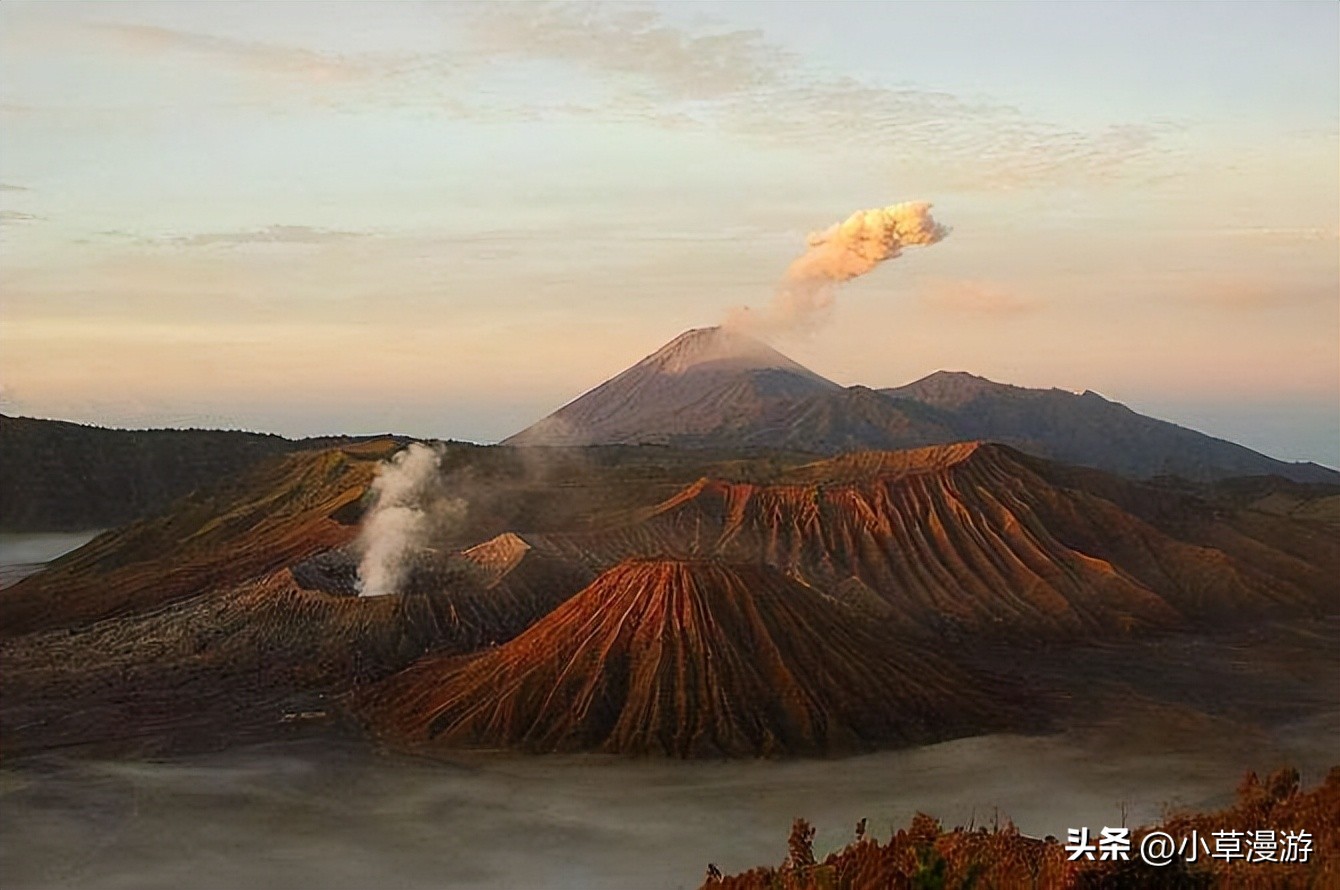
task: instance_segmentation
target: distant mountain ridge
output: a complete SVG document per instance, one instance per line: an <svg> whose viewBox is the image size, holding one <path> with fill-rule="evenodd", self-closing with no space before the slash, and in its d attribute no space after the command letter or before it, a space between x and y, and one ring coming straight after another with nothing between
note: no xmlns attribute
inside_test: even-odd
<svg viewBox="0 0 1340 890"><path fill-rule="evenodd" d="M1236 476L1276 475L1298 482L1340 484L1340 472L1313 463L1281 461L1236 444L1137 413L1097 394L1022 388L965 373L940 371L905 386L877 390L861 386L843 387L807 369L767 345L744 334L718 327L687 331L635 365L502 443L506 445L559 446L651 443L693 448L775 449L830 454L863 449L896 449L974 440L998 441L1039 456L1138 478L1177 476L1201 482Z"/></svg>
<svg viewBox="0 0 1340 890"><path fill-rule="evenodd" d="M0 415L0 529L20 531L79 530L117 526L160 510L181 496L249 468L265 458L292 451L304 446L275 435L235 431L201 430L115 430L67 422Z"/></svg>
<svg viewBox="0 0 1340 890"><path fill-rule="evenodd" d="M889 450L973 440L998 441L1037 456L1138 478L1177 476L1195 482L1250 476L1278 476L1300 483L1340 484L1340 472L1312 463L1279 461L1239 445L1134 412L1097 394L1016 387L962 372L940 371L905 386L881 389L837 385L754 338L721 328L690 330L638 363L503 443L529 446L662 445L732 454L767 451L829 455L858 450ZM66 422L0 415L0 532L63 531L113 527L157 513L189 492L213 487L265 460L298 450L366 441L373 437L330 437L295 441L271 434L218 430L120 430Z"/></svg>
<svg viewBox="0 0 1340 890"><path fill-rule="evenodd" d="M114 429L64 421L0 415L0 531L68 531L115 527L154 514L193 491L215 486L269 458L300 450L369 441L375 437L321 437L296 441L273 434L233 430L178 429Z"/></svg>
<svg viewBox="0 0 1340 890"><path fill-rule="evenodd" d="M1079 394L1059 389L1032 389L998 383L969 373L940 371L905 386L879 390L888 397L913 401L937 410L962 438L998 441L1052 460L1094 467L1130 477L1145 478L1174 475L1200 482L1235 476L1278 475L1299 482L1340 483L1340 473L1311 462L1286 463L1232 442L1141 414L1089 390Z"/></svg>

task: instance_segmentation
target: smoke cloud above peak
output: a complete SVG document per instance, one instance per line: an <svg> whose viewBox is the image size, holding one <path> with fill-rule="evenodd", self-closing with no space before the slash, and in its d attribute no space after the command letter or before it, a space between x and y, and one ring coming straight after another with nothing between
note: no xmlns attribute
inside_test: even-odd
<svg viewBox="0 0 1340 890"><path fill-rule="evenodd" d="M847 219L808 236L808 249L791 263L770 305L761 308L739 307L729 313L725 323L728 327L763 335L793 333L807 329L820 321L833 304L837 285L868 273L882 263L900 256L905 246L929 246L944 239L952 230L933 219L928 202L906 202L852 213Z"/></svg>

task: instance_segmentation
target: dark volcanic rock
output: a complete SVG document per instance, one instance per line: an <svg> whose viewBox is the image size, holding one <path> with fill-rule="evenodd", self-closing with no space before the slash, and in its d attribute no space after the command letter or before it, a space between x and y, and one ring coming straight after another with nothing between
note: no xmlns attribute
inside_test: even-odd
<svg viewBox="0 0 1340 890"><path fill-rule="evenodd" d="M1275 475L1299 482L1340 484L1340 473L1313 463L1287 463L1214 437L1139 414L1089 391L1082 394L1007 386L965 373L938 372L904 387L876 390L858 386L843 388L805 368L758 340L720 327L689 331L632 367L504 442L509 445L550 446L653 443L691 448L773 449L828 454L859 450L885 450L973 440L1002 442L1036 456L1105 470L1133 478L1176 476L1198 482L1245 475Z"/></svg>
<svg viewBox="0 0 1340 890"><path fill-rule="evenodd" d="M815 394L840 391L841 387L808 370L756 339L721 328L705 328L686 332L650 356L523 431L504 441L508 445L674 444L716 438L751 429L758 419Z"/></svg>
<svg viewBox="0 0 1340 890"><path fill-rule="evenodd" d="M1237 444L1141 414L1090 391L1079 394L1057 389L1030 389L998 383L966 373L941 371L906 386L879 390L889 397L916 402L936 411L960 438L988 440L1008 444L1039 456L1137 478L1176 476L1199 482L1235 476L1275 475L1299 482L1340 483L1340 473L1313 463L1286 463L1269 457Z"/></svg>
<svg viewBox="0 0 1340 890"><path fill-rule="evenodd" d="M249 468L265 458L301 448L301 444L277 436L235 431L179 430L114 430L58 421L0 415L0 531L82 530L117 526L158 512L176 499Z"/></svg>

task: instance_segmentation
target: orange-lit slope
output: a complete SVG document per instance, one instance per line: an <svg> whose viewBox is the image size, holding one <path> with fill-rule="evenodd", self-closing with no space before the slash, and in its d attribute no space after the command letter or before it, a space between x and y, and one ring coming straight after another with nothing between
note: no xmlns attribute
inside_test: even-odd
<svg viewBox="0 0 1340 890"><path fill-rule="evenodd" d="M847 608L768 567L703 561L631 560L621 563L510 643L471 657L426 657L372 690L362 700L372 728L398 743L433 747L515 746L538 751L597 749L611 752L679 755L817 753L860 749L874 745L941 738L989 726L994 705L973 681L932 654L892 642Z"/></svg>
<svg viewBox="0 0 1340 890"><path fill-rule="evenodd" d="M419 608L435 630L440 646L454 652L470 651L508 641L591 582L594 573L577 564L555 558L534 548L519 535L505 533L451 557L448 566L466 568L465 573L437 582L429 572L422 580L412 578L406 596L407 608Z"/></svg>
<svg viewBox="0 0 1340 890"><path fill-rule="evenodd" d="M704 479L644 515L641 521L593 535L546 538L547 545L596 566L628 556L664 554L765 562L800 577L819 589L882 609L895 624L929 630L947 628L1062 638L1176 624L1188 619L1231 619L1262 614L1314 611L1334 596L1333 573L1340 570L1340 545L1320 524L1217 510L1196 498L1090 471L1074 470L1025 456L1003 446L965 443L906 451L853 454L791 470L779 484L760 485Z"/></svg>
<svg viewBox="0 0 1340 890"><path fill-rule="evenodd" d="M266 460L248 472L182 499L163 515L108 532L38 574L0 592L0 633L7 635L83 625L104 618L143 611L188 596L261 577L322 550L349 542L355 534L360 500L380 461L400 446L389 440L337 448L306 451Z"/></svg>

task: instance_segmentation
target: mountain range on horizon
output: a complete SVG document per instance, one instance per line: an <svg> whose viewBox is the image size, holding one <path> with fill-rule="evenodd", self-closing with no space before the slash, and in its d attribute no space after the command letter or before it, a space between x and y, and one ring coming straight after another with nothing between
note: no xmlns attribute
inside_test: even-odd
<svg viewBox="0 0 1340 890"><path fill-rule="evenodd" d="M904 386L877 389L858 385L844 387L799 364L762 341L723 327L689 330L639 362L501 443L506 446L603 447L668 446L661 458L680 462L764 452L802 457L868 450L893 450L968 441L997 441L1038 457L1109 471L1132 479L1178 477L1197 484L1235 477L1278 477L1305 484L1340 485L1340 472L1314 462L1284 462L1234 443L1135 412L1096 393L1017 387L959 371L938 371ZM0 529L11 532L75 530L112 527L157 513L191 491L209 487L268 458L316 447L371 441L369 436L332 436L300 440L236 430L112 429L69 422L0 415ZM387 435L403 444L412 437Z"/></svg>
<svg viewBox="0 0 1340 890"><path fill-rule="evenodd" d="M1282 694L1272 677L1198 675L1193 688L1164 688L1190 644L1236 665L1242 654L1218 636L1269 627L1288 636L1290 677L1330 672L1335 650L1323 630L1335 612L1340 494L1340 475L1316 465L1290 464L1132 411L1095 394L1019 388L949 371L894 389L838 386L759 341L719 327L691 331L499 447L438 442L430 489L451 492L450 506L430 499L414 509L442 511L431 531L396 542L403 581L385 596L358 595L379 480L408 442L402 437L297 442L240 433L115 431L6 417L0 432L0 495L18 527L47 515L68 523L140 494L136 517L0 591L0 652L7 678L0 714L0 749L6 756L55 749L167 751L274 738L311 717L313 732L357 732L395 748L436 755L471 747L689 757L826 755L1087 721L1110 706L1166 708L1199 721L1204 703L1226 696L1247 710ZM1106 660L1172 634L1185 641L1136 686L1101 679ZM1316 706L1286 691L1299 715Z"/></svg>
<svg viewBox="0 0 1340 890"><path fill-rule="evenodd" d="M758 339L722 326L688 330L645 358L501 443L516 446L664 445L682 448L774 449L827 454L858 450L887 450L977 440L1001 442L1040 457L1100 469L1133 478L1178 476L1198 483L1236 476L1276 475L1298 482L1340 483L1340 472L1313 462L1284 462L1220 438L1138 413L1097 393L1018 387L959 371L938 371L904 386L877 389L859 385L844 387L803 366Z"/></svg>

